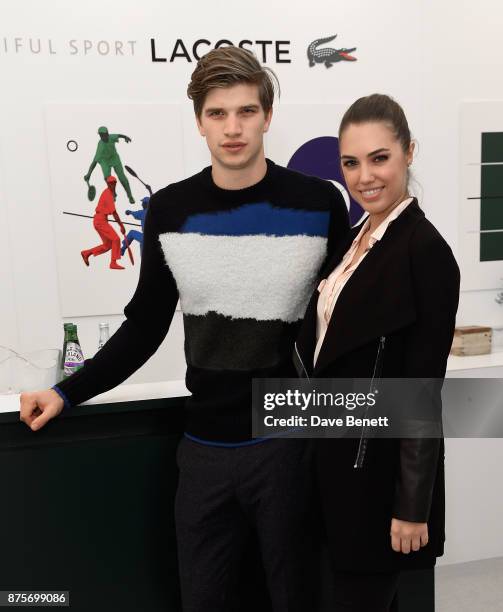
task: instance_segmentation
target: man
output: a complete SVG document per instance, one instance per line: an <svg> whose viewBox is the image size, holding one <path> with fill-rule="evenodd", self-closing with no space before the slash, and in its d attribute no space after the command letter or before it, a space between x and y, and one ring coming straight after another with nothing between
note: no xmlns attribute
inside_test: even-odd
<svg viewBox="0 0 503 612"><path fill-rule="evenodd" d="M110 269L124 270L124 267L117 263L123 254L121 250L120 238L108 221L108 215L111 214L119 225L122 234L125 235L125 228L115 208L116 185L117 181L114 176L106 176L107 187L102 193L95 211L93 222L94 227L102 239L102 244L87 250L81 251L81 255L86 266L89 266L89 257L92 255L97 256L105 253L111 250L111 256Z"/></svg>
<svg viewBox="0 0 503 612"><path fill-rule="evenodd" d="M75 405L122 382L151 356L164 339L179 297L184 315L187 368L186 383L192 394L186 405L186 432L178 450L180 477L175 509L183 606L189 612L224 612L235 608L236 569L250 530L257 533L274 612L307 611L305 576L305 541L311 484L309 447L303 439L251 439L251 382L254 377L296 376L291 359L295 335L326 253L343 238L348 230L347 210L339 193L330 183L283 169L264 157L263 136L271 123L274 88L270 74L249 51L231 47L211 51L198 62L188 89L200 133L208 143L212 165L196 175L162 189L151 198L145 225L143 253L138 289L125 309L127 319L113 337L80 372L48 391L23 395L21 418L35 430L61 411L64 405ZM124 350L134 344L135 351Z"/></svg>
<svg viewBox="0 0 503 612"><path fill-rule="evenodd" d="M98 143L95 156L86 174L83 179L88 182L95 167L99 163L105 178L111 174L112 168L116 173L118 178L126 192L130 203L135 203L131 190L129 182L124 172L121 160L115 146L121 138L127 143L131 142L131 138L122 134L109 134L107 127L103 126L98 128L98 132L100 139Z"/></svg>

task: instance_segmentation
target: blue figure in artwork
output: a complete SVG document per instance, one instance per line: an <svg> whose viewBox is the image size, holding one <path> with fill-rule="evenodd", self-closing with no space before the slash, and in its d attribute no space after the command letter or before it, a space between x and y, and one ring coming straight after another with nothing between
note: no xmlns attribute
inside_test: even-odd
<svg viewBox="0 0 503 612"><path fill-rule="evenodd" d="M140 220L141 224L142 230L141 232L137 230L130 230L125 238L122 243L121 252L123 256L127 248L127 244L131 245L135 240L139 242L140 246L141 253L143 249L143 234L145 218L146 214L149 204L150 197L146 197L142 198L141 202L142 206L142 210L133 211L131 210L125 210L126 215L132 215L136 220Z"/></svg>

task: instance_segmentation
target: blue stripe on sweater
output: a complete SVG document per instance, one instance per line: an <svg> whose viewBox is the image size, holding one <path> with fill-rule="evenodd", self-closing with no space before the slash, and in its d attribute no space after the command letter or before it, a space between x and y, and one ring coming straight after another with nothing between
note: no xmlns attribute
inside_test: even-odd
<svg viewBox="0 0 503 612"><path fill-rule="evenodd" d="M181 233L197 233L205 235L214 235L243 236L248 235L292 236L301 235L326 237L328 233L329 219L329 211L310 211L275 207L266 202L245 205L230 211L221 211L213 213L196 214L188 218L180 230Z"/></svg>
<svg viewBox="0 0 503 612"><path fill-rule="evenodd" d="M230 448L234 448L255 445L269 440L273 438L253 438L253 439L240 442L222 442L205 440L192 435L184 431L184 436L188 439L192 441L203 445L215 447Z"/></svg>

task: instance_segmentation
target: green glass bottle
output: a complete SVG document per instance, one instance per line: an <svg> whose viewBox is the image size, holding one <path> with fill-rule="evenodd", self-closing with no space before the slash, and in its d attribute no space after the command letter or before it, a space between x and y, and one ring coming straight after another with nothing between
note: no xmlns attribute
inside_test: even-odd
<svg viewBox="0 0 503 612"><path fill-rule="evenodd" d="M62 375L63 379L67 378L76 372L84 366L84 359L77 332L77 325L70 323L64 323L64 329L65 335L64 340L62 360Z"/></svg>

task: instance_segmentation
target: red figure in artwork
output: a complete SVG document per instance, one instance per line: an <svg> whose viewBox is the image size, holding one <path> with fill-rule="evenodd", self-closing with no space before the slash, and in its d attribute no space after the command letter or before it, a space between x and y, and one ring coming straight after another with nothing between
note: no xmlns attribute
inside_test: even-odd
<svg viewBox="0 0 503 612"><path fill-rule="evenodd" d="M106 178L107 187L102 193L95 211L93 222L94 227L102 239L102 244L87 250L82 251L81 255L86 266L89 266L89 257L92 255L97 256L111 250L111 258L110 269L124 270L124 267L118 264L117 260L121 258L120 245L121 247L120 238L108 221L108 215L112 214L115 219L119 224L121 233L125 236L125 228L115 208L115 192L117 180L113 175Z"/></svg>

